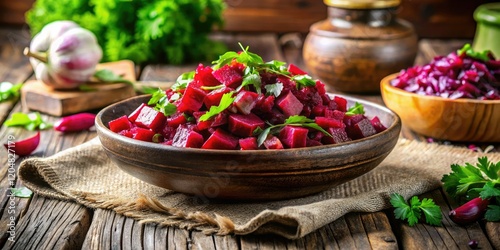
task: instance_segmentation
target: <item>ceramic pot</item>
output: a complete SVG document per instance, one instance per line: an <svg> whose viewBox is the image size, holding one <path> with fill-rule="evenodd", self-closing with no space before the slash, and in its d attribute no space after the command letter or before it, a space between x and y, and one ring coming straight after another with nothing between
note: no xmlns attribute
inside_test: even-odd
<svg viewBox="0 0 500 250"><path fill-rule="evenodd" d="M323 0L328 7L328 18L312 25L304 43L303 54L306 66L310 73L321 80L335 91L351 93L380 93L380 83L383 77L409 67L413 65L417 53L418 43L416 32L410 23L395 17L401 0Z"/></svg>
<svg viewBox="0 0 500 250"><path fill-rule="evenodd" d="M500 2L498 3L492 3L480 5L474 12L474 18L477 24L476 32L473 43L473 49L477 51L489 50L492 51L496 58L500 58Z"/></svg>

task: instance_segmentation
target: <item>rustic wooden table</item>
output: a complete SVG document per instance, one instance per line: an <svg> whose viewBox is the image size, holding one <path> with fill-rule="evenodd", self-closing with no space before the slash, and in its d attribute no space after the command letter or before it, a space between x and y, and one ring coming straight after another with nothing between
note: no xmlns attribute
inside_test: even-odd
<svg viewBox="0 0 500 250"><path fill-rule="evenodd" d="M448 219L447 214L456 204L445 196L443 190L435 190L420 196L433 198L442 208L444 218L442 227L435 227L422 224L412 227L394 218L391 210L372 213L351 213L305 237L294 241L272 235L262 236L225 236L205 235L200 232L160 226L139 224L135 221L108 210L99 209L93 210L72 202L49 199L35 194L30 198L16 198L12 200L7 194L13 183L17 188L23 185L19 181L8 176L8 161L5 149L0 149L0 174L0 230L1 234L0 245L4 249L181 249L400 249L468 249L468 242L473 239L478 241L481 249L500 249L500 223L476 223L465 227L456 225ZM296 34L287 34L280 36L273 34L217 34L216 38L226 42L232 49L236 49L238 41L250 46L251 50L263 56L264 60L279 59L304 67L301 54L301 44L304 38ZM0 81L23 82L33 78L32 69L26 57L22 55L23 48L29 44L29 33L17 30L0 29ZM33 155L39 157L44 157L85 142L97 136L94 131L64 134L51 130L42 131L44 139ZM153 84L160 82L172 82L181 73L193 69L194 65L175 66L165 65L149 65L137 71L138 79ZM421 40L419 53L416 64L424 64L436 55L445 54L462 46L465 40ZM6 127L2 124L13 112L22 112L22 105L19 99L0 103L0 137L3 144L9 135L18 138L25 138L33 133L19 128ZM402 137L421 141L425 138L403 128ZM379 103L383 103L379 95L358 97ZM43 118L50 122L55 122L58 118L43 114ZM9 240L10 232L14 231L15 243ZM17 159L15 166L17 168L22 159Z"/></svg>

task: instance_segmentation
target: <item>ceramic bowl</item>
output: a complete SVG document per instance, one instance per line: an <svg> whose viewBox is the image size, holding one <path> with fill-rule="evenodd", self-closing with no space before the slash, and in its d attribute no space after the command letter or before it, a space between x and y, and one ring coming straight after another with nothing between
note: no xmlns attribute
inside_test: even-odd
<svg viewBox="0 0 500 250"><path fill-rule="evenodd" d="M100 111L96 118L96 129L103 147L113 162L124 171L148 183L190 195L201 196L205 198L247 201L252 200L273 200L300 197L319 192L362 175L375 168L393 149L398 139L401 126L400 118L388 109L379 105L356 99L345 97L351 106L356 101L363 104L369 117L376 115L388 129L371 137L340 144L293 149L273 150L213 150L175 147L132 139L113 132L107 128L108 122L120 116L129 114L142 103L148 101L150 96L139 96L109 106Z"/></svg>
<svg viewBox="0 0 500 250"><path fill-rule="evenodd" d="M390 81L396 77L399 73L395 73L384 78L381 82L381 93L385 105L399 115L402 121L403 125L420 134L437 139L462 142L500 142L500 100L450 99L440 97L419 95L405 91L395 87L391 86Z"/></svg>

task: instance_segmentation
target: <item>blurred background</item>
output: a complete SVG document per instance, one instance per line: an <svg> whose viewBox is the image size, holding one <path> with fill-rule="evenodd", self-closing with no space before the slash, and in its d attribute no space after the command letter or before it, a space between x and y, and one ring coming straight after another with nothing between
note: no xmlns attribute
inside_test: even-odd
<svg viewBox="0 0 500 250"><path fill-rule="evenodd" d="M222 30L232 32L268 32L285 33L294 32L307 33L311 24L327 17L327 8L322 0L254 0L250 1L238 0L225 0L227 6L223 16L225 24ZM419 38L473 38L476 26L472 13L478 5L496 1L473 0L402 0L398 16L411 22L415 27ZM25 26L25 13L32 5L35 0L0 0L0 26Z"/></svg>

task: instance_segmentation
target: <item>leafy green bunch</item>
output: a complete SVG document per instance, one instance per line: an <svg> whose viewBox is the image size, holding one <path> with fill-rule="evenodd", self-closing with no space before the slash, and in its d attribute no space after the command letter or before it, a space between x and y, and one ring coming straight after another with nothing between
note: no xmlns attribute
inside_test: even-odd
<svg viewBox="0 0 500 250"><path fill-rule="evenodd" d="M489 161L487 157L480 157L475 165L468 163L464 165L453 164L451 167L452 172L443 176L442 179L444 189L452 197L460 201L467 201L479 197L483 199L490 199L491 201L485 214L485 218L489 221L500 221L500 162L496 162L496 163Z"/></svg>
<svg viewBox="0 0 500 250"><path fill-rule="evenodd" d="M226 50L225 45L208 39L208 34L217 26L221 27L223 23L222 13L225 6L223 0L178 0L174 1L166 0L37 0L25 16L33 36L47 24L57 20L72 20L95 34L100 45L103 49L103 61L113 61L125 59L129 59L138 64L143 63L169 63L178 64L193 61L211 61Z"/></svg>

